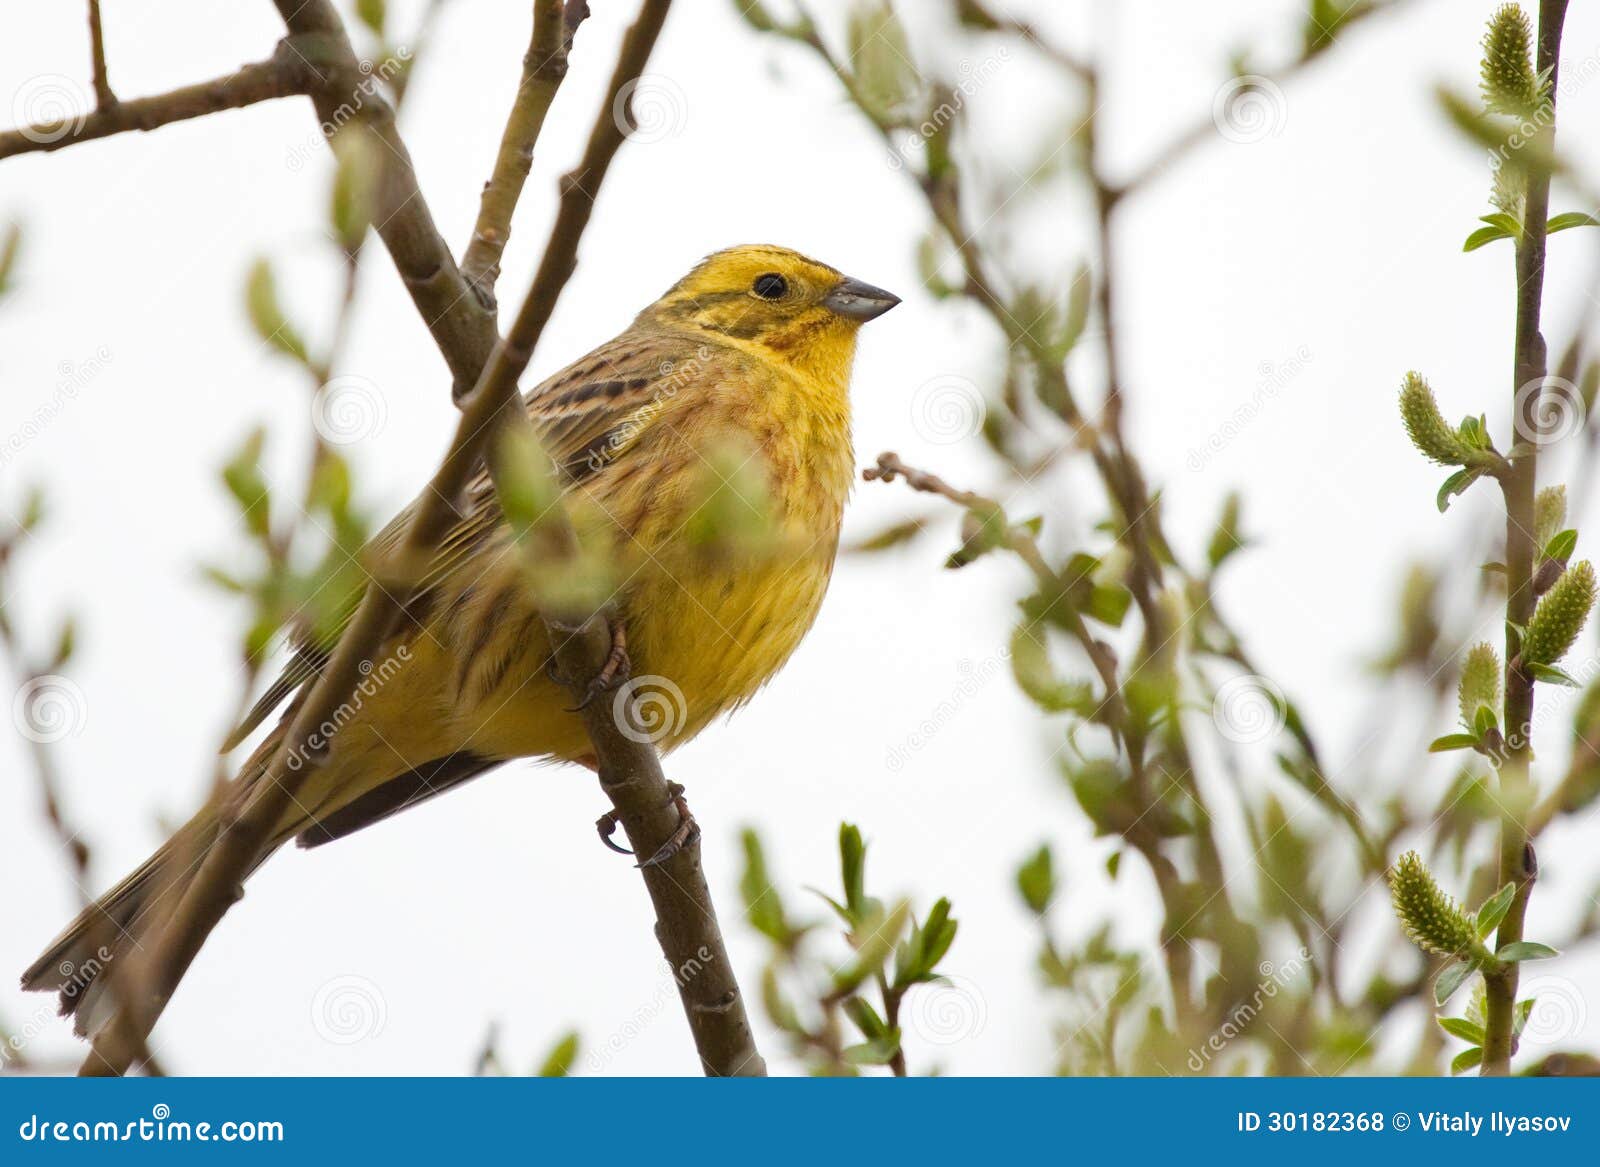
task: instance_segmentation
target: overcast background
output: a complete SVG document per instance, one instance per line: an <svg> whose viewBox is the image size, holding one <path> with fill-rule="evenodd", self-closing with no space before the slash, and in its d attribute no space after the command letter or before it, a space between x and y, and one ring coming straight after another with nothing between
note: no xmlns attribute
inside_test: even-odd
<svg viewBox="0 0 1600 1167"><path fill-rule="evenodd" d="M1485 408L1499 426L1511 352L1510 248L1460 254L1488 189L1485 159L1445 127L1431 92L1441 79L1471 92L1487 3L1431 3L1363 25L1285 90L1270 133L1249 144L1216 139L1126 209L1121 296L1134 436L1184 553L1201 549L1222 496L1240 487L1255 547L1232 566L1224 596L1260 662L1310 713L1341 789L1357 798L1373 780L1360 734L1374 704L1361 662L1383 646L1405 561L1460 540L1488 498L1436 514L1437 473L1407 447L1393 404L1402 371L1424 368L1450 417ZM269 425L274 478L292 488L310 419L302 378L257 342L241 310L243 275L258 253L278 259L283 297L299 321L330 320L338 274L321 236L330 164L308 102L293 100L0 163L0 215L27 228L17 294L0 307L0 436L8 435L0 504L14 509L26 482L48 485L53 519L23 560L15 618L42 648L63 612L81 616L82 726L57 746L71 816L94 846L95 892L139 862L200 799L235 696L238 609L197 575L241 546L216 470L252 425ZM871 842L869 877L880 894L951 895L962 930L945 967L961 977L956 998L908 1005L911 1063L970 1073L1039 1073L1053 1066L1052 1010L1034 984L1035 933L1011 886L1016 860L1048 837L1070 864L1063 926L1080 929L1108 913L1102 857L1046 760L1055 744L999 666L1021 573L998 559L955 574L937 570L954 537L949 516L937 533L891 555L842 562L817 627L788 668L748 709L669 759L706 830L705 862L745 986L755 983L764 949L737 920L738 827L760 826L781 887L835 884L838 821L858 822ZM695 1062L635 871L593 837L603 799L589 774L520 763L338 845L269 862L202 952L155 1034L173 1069L194 1073L466 1073L492 1021L512 1067L526 1070L565 1028L582 1031L584 1072L691 1073ZM681 0L653 61L660 130L620 153L529 384L610 337L704 253L741 241L785 243L905 296L905 305L864 330L854 386L858 462L886 448L978 488L997 474L976 439L951 444L912 407L919 388L942 376L994 387L1002 343L977 312L923 294L912 258L926 218L920 198L812 57L749 32L727 2ZM1117 4L998 4L1108 53L1107 149L1128 170L1210 109L1233 48L1250 43L1267 65L1295 49L1297 3ZM457 250L466 242L527 43L527 3L452 0L420 65L402 124L436 220ZM371 255L345 372L381 389L381 424L347 451L379 519L406 503L435 464L453 423L443 365L383 254ZM46 999L17 992L14 977L77 906L64 863L44 828L22 741L0 734L0 1016L39 1061L66 1064L76 1047ZM111 81L123 98L159 92L266 56L282 30L268 4L104 2ZM633 4L596 4L545 132L504 266L502 299L521 299L553 210L554 178L575 160ZM0 121L12 126L39 78L58 74L88 92L82 5L13 5L0 46ZM977 92L975 115L1021 182L1069 107L1015 57ZM1599 869L1591 821L1552 833L1529 933L1569 920ZM1593 285L1594 239L1575 231L1552 242L1548 336L1562 340ZM1067 273L1082 251L1080 202L1027 217L1039 270ZM1600 84L1562 95L1563 145L1596 174ZM901 488L859 486L847 522L857 536L922 506ZM1119 935L1147 944L1154 920L1142 872L1116 888ZM1564 70L1600 55L1600 11L1573 6ZM1583 990L1570 1046L1596 1043L1600 1020ZM1540 969L1584 987L1595 971L1581 953ZM955 705L929 744L911 748L943 701ZM392 28L411 29L420 4L394 3ZM764 1049L778 1069L794 1069L769 1033ZM1449 767L1434 764L1416 780L1442 785ZM1540 760L1561 764L1560 731Z"/></svg>

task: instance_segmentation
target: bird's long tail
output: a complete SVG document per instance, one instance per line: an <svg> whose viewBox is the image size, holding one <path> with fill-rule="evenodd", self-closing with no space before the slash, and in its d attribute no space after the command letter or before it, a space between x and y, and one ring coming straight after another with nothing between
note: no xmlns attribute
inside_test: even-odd
<svg viewBox="0 0 1600 1167"><path fill-rule="evenodd" d="M116 972L176 904L219 835L218 803L214 798L134 871L81 912L22 975L24 990L58 992L61 1015L73 1017L75 1031L81 1036L92 1036L112 1015L114 1003L109 992ZM238 783L247 788L258 780L279 743L281 730L267 737L242 767ZM282 834L274 838L256 859L257 866L285 840ZM233 795L246 793L235 785Z"/></svg>

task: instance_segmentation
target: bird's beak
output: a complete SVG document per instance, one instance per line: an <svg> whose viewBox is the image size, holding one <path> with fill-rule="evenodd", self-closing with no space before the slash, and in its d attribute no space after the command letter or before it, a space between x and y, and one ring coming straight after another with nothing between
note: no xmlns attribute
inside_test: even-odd
<svg viewBox="0 0 1600 1167"><path fill-rule="evenodd" d="M859 280L847 277L823 298L823 305L839 315L858 322L865 322L876 318L900 303L900 298L887 291Z"/></svg>

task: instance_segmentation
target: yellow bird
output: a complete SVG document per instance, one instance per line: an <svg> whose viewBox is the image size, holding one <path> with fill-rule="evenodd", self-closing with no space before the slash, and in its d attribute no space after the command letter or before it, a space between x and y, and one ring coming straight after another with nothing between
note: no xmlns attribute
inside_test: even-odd
<svg viewBox="0 0 1600 1167"><path fill-rule="evenodd" d="M565 502L585 531L608 538L617 652L636 683L660 687L640 700L661 702L645 722L661 749L671 749L750 698L789 658L817 614L835 559L844 502L854 479L848 386L859 326L898 304L895 296L783 247L734 247L707 257L616 337L539 385L526 399L527 412L559 474ZM309 776L258 863L292 838L309 848L342 837L517 757L593 762L588 739L566 691L548 676L549 648L523 553L484 473L473 483L467 514L442 542L403 628L379 651L366 681L325 730L326 758ZM109 1011L93 976L132 941L158 899L180 893L218 832L216 810L208 806L142 865L71 923L22 977L27 990L56 990L81 1034L95 1030ZM231 750L289 699L288 710L239 772L230 800L242 805L278 747L306 687L332 649L303 637L288 667L226 744ZM723 538L746 514L757 516L750 539ZM404 513L373 540L378 552L403 529Z"/></svg>

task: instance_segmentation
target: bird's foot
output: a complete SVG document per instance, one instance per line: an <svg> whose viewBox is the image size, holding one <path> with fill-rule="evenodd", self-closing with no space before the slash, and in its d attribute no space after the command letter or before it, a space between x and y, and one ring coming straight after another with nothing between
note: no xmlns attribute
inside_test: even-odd
<svg viewBox="0 0 1600 1167"><path fill-rule="evenodd" d="M620 823L620 819L615 811L608 811L596 821L596 827L601 840L606 847L620 854L630 855L635 854L632 850L615 842L613 836Z"/></svg>
<svg viewBox="0 0 1600 1167"><path fill-rule="evenodd" d="M589 681L583 698L568 712L579 712L587 707L601 694L630 678L631 661L627 651L625 625L620 618L612 617L607 620L612 643L602 669Z"/></svg>
<svg viewBox="0 0 1600 1167"><path fill-rule="evenodd" d="M663 864L700 839L701 831L684 798L685 788L679 783L669 781L668 788L672 806L678 811L679 824L672 834L650 858L637 865L641 869Z"/></svg>

